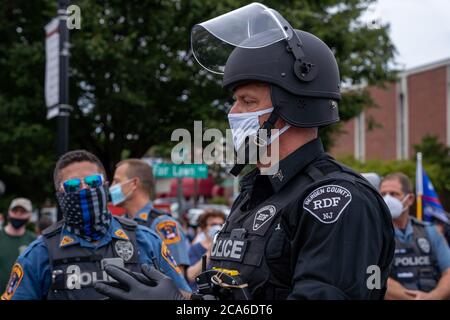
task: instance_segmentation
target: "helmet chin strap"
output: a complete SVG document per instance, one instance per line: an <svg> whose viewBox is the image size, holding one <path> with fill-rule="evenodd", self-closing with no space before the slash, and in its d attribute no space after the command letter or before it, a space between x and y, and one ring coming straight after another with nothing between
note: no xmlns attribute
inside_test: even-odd
<svg viewBox="0 0 450 320"><path fill-rule="evenodd" d="M257 143L258 147L266 146L270 140L271 134L271 129L275 129L275 122L278 120L279 116L276 111L276 107L274 105L274 109L267 120L265 121L259 129L256 136L257 140L263 143ZM242 163L244 164L235 164L230 171L231 175L238 176L240 173L248 163ZM247 156L249 153L249 139L247 138L244 143L245 153L245 162L249 159L254 157ZM267 141L265 141L259 137L259 134L261 129L267 130ZM255 150L255 148L252 149Z"/></svg>

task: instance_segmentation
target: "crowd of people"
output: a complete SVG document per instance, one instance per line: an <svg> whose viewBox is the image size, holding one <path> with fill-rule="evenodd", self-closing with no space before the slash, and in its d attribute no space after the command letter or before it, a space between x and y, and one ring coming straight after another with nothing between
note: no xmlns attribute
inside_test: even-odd
<svg viewBox="0 0 450 320"><path fill-rule="evenodd" d="M137 159L128 159L117 164L111 184L107 182L104 167L95 155L83 150L66 153L56 164L54 179L58 204L64 218L63 222L53 223L49 216L43 215L32 230L29 225L33 209L31 201L25 198L16 198L10 204L5 225L0 228L0 278L2 299L39 299L52 298L52 289L57 287L53 276L55 269L60 267L62 263L54 263L61 254L62 249L71 247L73 252L64 252L64 257L68 262L63 266L64 274L83 257L99 254L98 248L114 243L113 247L105 251L100 260L95 262L95 266L80 265L80 270L101 268L103 263L114 263L114 257L122 258L126 266L133 261L136 270L140 270L138 262L152 264L175 280L181 290L189 292L196 287L195 278L201 271L201 267L198 263L203 255L207 255L211 247L213 237L225 221L225 214L219 210L207 209L199 216L197 225L187 225L196 232L194 239L188 239L185 224L171 216L169 212L161 211L154 208L151 201L154 185L151 167L144 161ZM106 206L108 202L125 209L126 213L123 217L113 217ZM73 294L63 295L59 293L56 297L74 298ZM75 286L83 285L81 279L75 279ZM96 294L92 292L93 296L86 294L83 299L95 298ZM67 282L63 276L62 288L67 289ZM131 240L128 242L112 241L116 240Z"/></svg>
<svg viewBox="0 0 450 320"><path fill-rule="evenodd" d="M180 293L180 297L186 297L197 290L196 278L208 268L214 237L227 220L225 213L215 209L205 209L191 228L195 228L195 236L191 238L181 222L168 213L154 208L151 201L154 185L151 167L144 161L137 159L129 159L118 163L110 185L106 180L104 167L96 156L84 150L77 150L65 154L56 165L54 179L59 207L65 220L55 223L47 216L40 217L33 231L29 224L33 209L31 201L25 198L17 198L11 201L6 220L0 231L0 279L2 299L69 299L73 298L92 299L99 298L99 293L93 289L94 283L93 277L82 278L86 272L100 272L108 264L141 272L139 264L146 263L172 278ZM392 173L382 179L378 187L392 216L396 246L387 288L385 299L450 299L450 251L446 233L448 226L419 221L410 214L414 201L410 179L402 173ZM108 202L125 209L125 217L113 217L106 207ZM120 257L122 262L117 263L116 257Z"/></svg>

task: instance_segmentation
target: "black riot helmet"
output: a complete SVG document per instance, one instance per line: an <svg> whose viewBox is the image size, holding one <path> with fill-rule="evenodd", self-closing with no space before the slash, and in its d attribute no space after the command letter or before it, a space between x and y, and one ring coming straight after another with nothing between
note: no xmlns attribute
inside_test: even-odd
<svg viewBox="0 0 450 320"><path fill-rule="evenodd" d="M339 121L338 102L341 98L340 91L340 78L336 59L327 45L317 37L305 31L295 30L278 12L259 3L253 3L241 8L194 26L191 36L192 50L197 61L209 71L223 75L223 86L230 89L247 82L257 81L269 83L271 87L271 95L274 111L289 124L300 127L319 127L334 123Z"/></svg>
<svg viewBox="0 0 450 320"><path fill-rule="evenodd" d="M223 79L223 87L232 89L240 84L251 81L268 82L271 86L271 97L273 105L278 115L291 125L299 127L320 127L339 121L337 102L341 97L339 88L340 82L339 73L336 61L330 49L317 37L304 31L294 30L301 41L305 57L297 61L286 41L279 41L271 45L255 49L236 47L230 55L226 63ZM251 43L253 39L249 38L245 44Z"/></svg>
<svg viewBox="0 0 450 320"><path fill-rule="evenodd" d="M325 126L339 121L338 102L341 98L339 70L333 53L324 42L312 34L294 29L278 12L259 3L253 3L194 26L191 33L191 41L192 51L197 62L210 72L223 75L223 86L228 89L233 89L238 86L250 82L262 82L270 84L272 105L274 109L269 118L259 129L273 129L276 121L280 117L293 126L309 128ZM239 173L243 166L231 171L234 174ZM248 149L248 142L244 147Z"/></svg>

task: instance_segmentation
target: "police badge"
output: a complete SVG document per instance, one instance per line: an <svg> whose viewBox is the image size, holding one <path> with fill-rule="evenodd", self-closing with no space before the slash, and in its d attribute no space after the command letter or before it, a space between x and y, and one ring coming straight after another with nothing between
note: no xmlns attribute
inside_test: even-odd
<svg viewBox="0 0 450 320"><path fill-rule="evenodd" d="M115 250L118 256L122 258L125 262L126 261L130 260L134 253L134 249L132 243L128 241L124 241L120 240L115 243Z"/></svg>
<svg viewBox="0 0 450 320"><path fill-rule="evenodd" d="M267 205L258 210L255 215L253 225L253 231L257 231L259 229L276 214L276 207L272 205Z"/></svg>
<svg viewBox="0 0 450 320"><path fill-rule="evenodd" d="M421 251L425 254L431 253L430 252L431 249L429 241L425 238L418 238L417 241L417 243Z"/></svg>

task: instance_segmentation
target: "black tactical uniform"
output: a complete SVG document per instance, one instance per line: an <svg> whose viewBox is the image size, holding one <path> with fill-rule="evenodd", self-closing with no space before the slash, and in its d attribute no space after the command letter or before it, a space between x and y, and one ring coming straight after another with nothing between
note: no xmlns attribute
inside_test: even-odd
<svg viewBox="0 0 450 320"><path fill-rule="evenodd" d="M272 176L259 175L259 170L252 171L242 180L241 193L235 203L224 227L215 241L211 256L211 264L214 269L231 273L236 269L242 281L247 284L254 299L283 299L287 298L330 299L383 299L385 291L385 286L394 249L392 221L383 200L376 190L362 177L338 163L324 152L320 140L316 139L303 146L280 162L279 172ZM367 280L371 274L367 268L373 265L380 267L382 288L369 290Z"/></svg>

